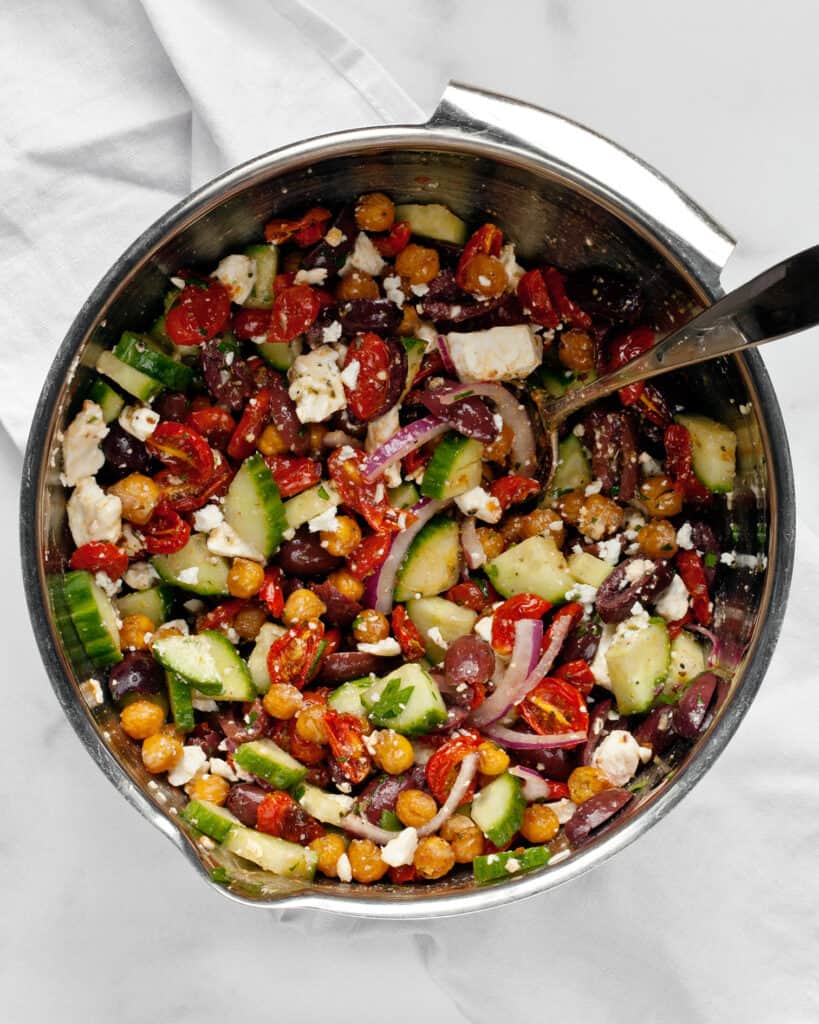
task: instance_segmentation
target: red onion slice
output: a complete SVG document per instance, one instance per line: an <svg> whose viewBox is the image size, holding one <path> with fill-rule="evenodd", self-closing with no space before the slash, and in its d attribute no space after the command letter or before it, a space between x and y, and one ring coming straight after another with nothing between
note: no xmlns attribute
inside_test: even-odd
<svg viewBox="0 0 819 1024"><path fill-rule="evenodd" d="M437 337L437 345L441 358L443 366L447 373L456 376L456 371L445 336L439 334Z"/></svg>
<svg viewBox="0 0 819 1024"><path fill-rule="evenodd" d="M435 833L452 815L463 800L477 772L479 756L475 751L467 755L461 762L458 773L449 795L434 817L417 829L418 838Z"/></svg>
<svg viewBox="0 0 819 1024"><path fill-rule="evenodd" d="M478 536L475 517L468 517L462 521L460 537L467 567L472 570L476 570L486 563L487 558Z"/></svg>
<svg viewBox="0 0 819 1024"><path fill-rule="evenodd" d="M494 402L503 421L514 433L511 451L513 472L519 475L534 477L536 470L536 452L535 439L530 420L524 408L509 390L497 383L474 383L470 384L445 384L435 390L435 394L446 404L450 404L463 398L475 395L485 396Z"/></svg>
<svg viewBox="0 0 819 1024"><path fill-rule="evenodd" d="M509 769L509 773L521 779L523 786L523 794L526 800L530 802L541 800L554 800L553 783L543 778L535 769L520 765L515 765Z"/></svg>
<svg viewBox="0 0 819 1024"><path fill-rule="evenodd" d="M362 471L365 481L372 482L384 473L386 469L416 449L449 429L448 423L437 416L426 416L399 430L387 441L376 449L362 464Z"/></svg>
<svg viewBox="0 0 819 1024"><path fill-rule="evenodd" d="M471 716L472 721L477 727L482 727L498 720L514 705L524 698L534 684L525 690L523 688L531 677L534 668L543 634L542 620L522 619L515 624L515 638L510 663L500 683L493 692L477 709Z"/></svg>
<svg viewBox="0 0 819 1024"><path fill-rule="evenodd" d="M567 746L573 746L584 741L586 737L585 731L575 731L549 735L543 735L519 732L497 724L492 724L485 728L486 735L509 749L518 750L554 749Z"/></svg>
<svg viewBox="0 0 819 1024"><path fill-rule="evenodd" d="M369 839L375 843L383 845L396 838L399 832L386 830L372 823L356 814L350 814L341 819L340 823L345 830L363 838Z"/></svg>

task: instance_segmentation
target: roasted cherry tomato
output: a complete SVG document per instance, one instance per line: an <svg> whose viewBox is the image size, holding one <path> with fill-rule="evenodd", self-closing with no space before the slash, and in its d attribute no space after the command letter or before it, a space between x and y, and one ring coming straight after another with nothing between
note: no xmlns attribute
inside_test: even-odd
<svg viewBox="0 0 819 1024"><path fill-rule="evenodd" d="M226 446L236 426L234 419L226 410L218 406L208 406L190 411L184 424L201 434L214 447L222 449Z"/></svg>
<svg viewBox="0 0 819 1024"><path fill-rule="evenodd" d="M327 465L331 477L341 497L342 502L363 516L373 530L378 533L395 532L405 529L415 521L415 515L407 510L400 510L391 506L385 494L381 499L377 500L378 490L384 491L383 485L378 483L369 483L363 478L362 464L365 458L362 452L355 450L350 454L343 449L335 449L329 457Z"/></svg>
<svg viewBox="0 0 819 1024"><path fill-rule="evenodd" d="M417 880L417 872L413 864L390 867L389 872L390 879L393 884L406 884Z"/></svg>
<svg viewBox="0 0 819 1024"><path fill-rule="evenodd" d="M607 369L611 371L621 368L654 346L655 338L654 332L649 327L637 327L619 335L609 343L609 352ZM619 390L618 394L622 403L627 406L635 404L643 394L645 387L645 382L638 382Z"/></svg>
<svg viewBox="0 0 819 1024"><path fill-rule="evenodd" d="M314 620L293 626L270 646L267 658L268 672L273 683L288 683L300 689L304 686L314 665L324 633L324 626L320 621Z"/></svg>
<svg viewBox="0 0 819 1024"><path fill-rule="evenodd" d="M454 603L471 609L479 613L484 611L491 605L500 600L500 596L491 584L483 579L466 581L456 584L446 593L445 597Z"/></svg>
<svg viewBox="0 0 819 1024"><path fill-rule="evenodd" d="M492 223L486 223L473 234L464 246L458 262L456 273L456 280L459 287L464 288L466 282L464 275L466 266L477 254L488 255L498 257L503 243L503 235L500 229Z"/></svg>
<svg viewBox="0 0 819 1024"><path fill-rule="evenodd" d="M128 568L128 555L112 543L97 541L92 541L78 547L73 553L70 559L70 567L75 570L84 570L91 573L104 572L112 581L121 578Z"/></svg>
<svg viewBox="0 0 819 1024"><path fill-rule="evenodd" d="M288 498L301 492L318 483L322 475L322 468L321 463L308 457L275 456L265 456L265 461L279 489L282 498Z"/></svg>
<svg viewBox="0 0 819 1024"><path fill-rule="evenodd" d="M264 602L273 618L277 619L281 618L285 602L282 585L283 573L279 567L270 567L265 572L264 581L258 593L259 599Z"/></svg>
<svg viewBox="0 0 819 1024"><path fill-rule="evenodd" d="M251 340L255 338L266 338L270 326L271 316L271 309L256 309L248 307L239 309L233 316L233 333L238 340Z"/></svg>
<svg viewBox="0 0 819 1024"><path fill-rule="evenodd" d="M325 713L324 721L332 754L341 772L349 782L355 785L363 781L372 772L372 760L363 741L362 722L355 715L341 713L329 708Z"/></svg>
<svg viewBox="0 0 819 1024"><path fill-rule="evenodd" d="M710 499L711 492L696 476L693 469L693 451L691 437L687 428L679 424L671 424L665 428L664 441L666 453L666 469L677 487L688 501L701 502Z"/></svg>
<svg viewBox="0 0 819 1024"><path fill-rule="evenodd" d="M263 386L257 393L248 400L238 424L231 437L227 447L227 452L233 459L242 460L249 456L255 451L257 442L269 419L272 395L271 389Z"/></svg>
<svg viewBox="0 0 819 1024"><path fill-rule="evenodd" d="M507 655L511 653L514 645L515 633L515 624L519 621L525 619L541 619L552 606L550 602L531 593L523 593L514 596L503 602L495 611L492 622L492 646L498 653Z"/></svg>
<svg viewBox="0 0 819 1024"><path fill-rule="evenodd" d="M554 671L554 677L564 681L577 688L584 697L588 696L594 686L596 681L588 662L582 659L578 659L573 661L567 662Z"/></svg>
<svg viewBox="0 0 819 1024"><path fill-rule="evenodd" d="M556 611L551 620L545 632L541 645L541 654L550 647L557 625L568 619L569 621L566 634L567 637L575 627L579 624L583 617L583 605L573 602L563 606Z"/></svg>
<svg viewBox="0 0 819 1024"><path fill-rule="evenodd" d="M196 620L196 631L201 632L207 630L220 630L225 632L232 626L237 614L250 604L249 600L236 598L221 603L212 609L198 616Z"/></svg>
<svg viewBox="0 0 819 1024"><path fill-rule="evenodd" d="M380 255L386 259L392 259L406 247L411 237L411 229L409 223L404 220L393 224L387 235L372 238L373 243Z"/></svg>
<svg viewBox="0 0 819 1024"><path fill-rule="evenodd" d="M259 831L293 842L306 845L325 834L325 830L319 822L311 816L286 792L278 790L267 794L259 805L256 827Z"/></svg>
<svg viewBox="0 0 819 1024"><path fill-rule="evenodd" d="M425 647L422 635L407 613L405 606L399 604L394 607L392 615L392 626L393 632L401 647L403 657L408 661L415 661L425 656Z"/></svg>
<svg viewBox="0 0 819 1024"><path fill-rule="evenodd" d="M413 387L432 375L444 373L443 358L437 349L424 356L421 365L412 382Z"/></svg>
<svg viewBox="0 0 819 1024"><path fill-rule="evenodd" d="M517 296L523 309L534 322L549 329L557 327L560 322L560 316L554 307L542 271L536 269L524 273L517 285Z"/></svg>
<svg viewBox="0 0 819 1024"><path fill-rule="evenodd" d="M233 475L233 470L229 462L217 453L214 471L210 479L204 484L179 479L172 469L162 470L154 476L155 482L161 486L163 491L163 500L178 513L188 513L203 507L212 498L225 495Z"/></svg>
<svg viewBox="0 0 819 1024"><path fill-rule="evenodd" d="M272 308L268 339L272 342L290 342L309 328L315 321L321 308L320 300L309 285L293 285L277 291Z"/></svg>
<svg viewBox="0 0 819 1024"><path fill-rule="evenodd" d="M346 369L354 360L360 365L356 383L353 388L345 387L349 409L360 422L367 422L382 412L391 387L390 378L392 359L390 348L382 338L373 333L366 333L354 339L348 349L344 365Z"/></svg>
<svg viewBox="0 0 819 1024"><path fill-rule="evenodd" d="M635 404L637 411L648 420L657 426L664 429L672 422L672 415L662 391L650 382L646 382Z"/></svg>
<svg viewBox="0 0 819 1024"><path fill-rule="evenodd" d="M226 288L219 281L209 278L207 282L188 284L180 293L166 315L165 321L166 331L171 340L178 345L198 345L216 336L226 327L230 314L230 297Z"/></svg>
<svg viewBox="0 0 819 1024"><path fill-rule="evenodd" d="M297 732L297 715L281 724L286 727L285 734L287 739L282 742L277 735L273 735L274 740L284 747L296 759L307 765L317 765L325 761L327 754L326 746L302 739ZM302 709L314 705L326 705L328 691L323 689L316 689L304 693Z"/></svg>
<svg viewBox="0 0 819 1024"><path fill-rule="evenodd" d="M362 580L373 574L385 560L389 551L392 540L391 534L385 533L375 533L364 537L347 558L347 568L353 575Z"/></svg>
<svg viewBox="0 0 819 1024"><path fill-rule="evenodd" d="M702 559L695 549L679 551L676 557L676 567L691 597L691 605L694 615L699 623L705 627L711 624L713 610L710 598Z"/></svg>
<svg viewBox="0 0 819 1024"><path fill-rule="evenodd" d="M567 682L558 679L547 677L538 684L517 707L521 715L533 731L541 735L557 735L570 732L584 733L584 739L588 732L589 717L584 698L578 689ZM574 746L578 741L573 741L570 745Z"/></svg>
<svg viewBox="0 0 819 1024"><path fill-rule="evenodd" d="M543 273L544 279L553 305L563 322L568 323L574 327L585 330L592 326L592 318L570 300L565 290L565 280L564 275L554 267L547 267Z"/></svg>
<svg viewBox="0 0 819 1024"><path fill-rule="evenodd" d="M680 619L667 623L669 639L672 641L680 634L685 627L694 621L693 611L689 608L684 616Z"/></svg>
<svg viewBox="0 0 819 1024"><path fill-rule="evenodd" d="M182 549L187 543L190 537L191 527L178 513L165 502L161 501L156 507L148 523L140 528L145 537L145 549L152 554L166 555L174 553Z"/></svg>
<svg viewBox="0 0 819 1024"><path fill-rule="evenodd" d="M275 219L267 223L265 227L265 239L269 242L279 245L291 239L298 245L303 247L314 244L325 233L326 223L331 217L330 211L320 207L312 207L300 218L295 220ZM315 228L320 228L318 235L314 238Z"/></svg>
<svg viewBox="0 0 819 1024"><path fill-rule="evenodd" d="M510 475L495 480L490 487L490 494L498 499L504 512L513 504L520 504L541 491L541 485L537 480L522 476Z"/></svg>
<svg viewBox="0 0 819 1024"><path fill-rule="evenodd" d="M174 474L191 483L202 484L210 479L214 470L214 456L209 444L199 432L188 426L176 422L162 421L146 440L145 444L150 454L162 461Z"/></svg>
<svg viewBox="0 0 819 1024"><path fill-rule="evenodd" d="M403 477L411 477L426 467L432 457L432 448L428 446L422 446L421 448L417 448L406 455L402 461Z"/></svg>
<svg viewBox="0 0 819 1024"><path fill-rule="evenodd" d="M459 734L446 742L435 751L427 762L425 772L427 783L432 794L439 804L443 804L448 797L457 776L460 764L467 755L477 751L484 738L476 730L462 729ZM474 792L474 782L469 787L463 798L463 802L470 800Z"/></svg>

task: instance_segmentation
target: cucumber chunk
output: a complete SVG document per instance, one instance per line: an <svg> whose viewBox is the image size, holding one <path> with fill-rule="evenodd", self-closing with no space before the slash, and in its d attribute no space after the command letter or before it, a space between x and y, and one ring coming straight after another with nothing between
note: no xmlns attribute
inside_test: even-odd
<svg viewBox="0 0 819 1024"><path fill-rule="evenodd" d="M693 679L707 669L706 655L703 646L690 632L683 630L671 642L669 671L658 699L662 703L677 703L684 690Z"/></svg>
<svg viewBox="0 0 819 1024"><path fill-rule="evenodd" d="M224 848L274 874L308 881L313 879L318 859L318 855L312 850L282 839L240 826L233 826L223 844Z"/></svg>
<svg viewBox="0 0 819 1024"><path fill-rule="evenodd" d="M407 663L362 692L362 703L367 710L370 721L377 726L391 729L408 736L420 735L427 732L446 721L447 711L437 685L430 675L417 663Z"/></svg>
<svg viewBox="0 0 819 1024"><path fill-rule="evenodd" d="M63 592L70 616L85 651L91 661L98 667L106 667L122 660L116 612L110 599L97 585L88 571L74 571L66 574L63 583Z"/></svg>
<svg viewBox="0 0 819 1024"><path fill-rule="evenodd" d="M177 730L183 733L191 732L195 725L195 720L191 685L181 677L172 672L166 672L166 679L170 709Z"/></svg>
<svg viewBox="0 0 819 1024"><path fill-rule="evenodd" d="M445 655L445 648L430 637L430 630L437 629L441 638L448 645L460 637L471 633L478 616L473 610L456 604L443 598L435 596L409 600L406 604L407 611L412 621L421 633L424 639L427 657L434 663L442 661Z"/></svg>
<svg viewBox="0 0 819 1024"><path fill-rule="evenodd" d="M116 357L111 351L106 350L101 353L96 364L96 370L116 383L127 392L143 402L148 402L164 389L162 383L134 368L129 366Z"/></svg>
<svg viewBox="0 0 819 1024"><path fill-rule="evenodd" d="M318 787L308 784L304 784L296 788L296 798L305 811L317 820L335 827L342 827L341 819L351 812L356 798L342 794L328 793Z"/></svg>
<svg viewBox="0 0 819 1024"><path fill-rule="evenodd" d="M199 691L218 700L253 700L256 696L256 690L247 667L230 642L221 632L207 630L191 636L169 636L158 639L152 645L153 654L166 670L176 674Z"/></svg>
<svg viewBox="0 0 819 1024"><path fill-rule="evenodd" d="M362 692L373 686L373 680L370 676L349 681L336 688L328 697L327 706L340 713L351 714L363 719L367 716L367 712L362 701Z"/></svg>
<svg viewBox="0 0 819 1024"><path fill-rule="evenodd" d="M169 555L158 555L151 558L151 563L162 580L183 590L204 596L219 596L228 594L228 576L230 565L226 559L207 550L207 539L204 534L194 533L186 545L177 552ZM193 568L198 570L194 581L190 580L191 573L185 571Z"/></svg>
<svg viewBox="0 0 819 1024"><path fill-rule="evenodd" d="M400 204L395 207L395 222L406 221L409 225L412 233L426 238L449 243L459 246L463 245L467 237L467 224L447 207L441 204L433 203L429 204Z"/></svg>
<svg viewBox="0 0 819 1024"><path fill-rule="evenodd" d="M453 498L481 484L483 445L475 440L452 431L445 435L437 446L425 471L421 485L421 493L427 497L439 499Z"/></svg>
<svg viewBox="0 0 819 1024"><path fill-rule="evenodd" d="M404 399L411 388L416 376L420 370L423 359L426 352L426 342L419 338L411 337L400 338L407 355L407 373L405 385L399 400L399 404Z"/></svg>
<svg viewBox="0 0 819 1024"><path fill-rule="evenodd" d="M135 591L118 598L115 603L121 619L129 615L139 614L144 615L153 622L156 628L171 618L174 600L172 587L162 584L142 591Z"/></svg>
<svg viewBox="0 0 819 1024"><path fill-rule="evenodd" d="M114 422L125 407L125 399L101 377L96 377L89 386L88 398L99 405L103 414L103 419L106 424Z"/></svg>
<svg viewBox="0 0 819 1024"><path fill-rule="evenodd" d="M497 846L502 847L508 843L521 826L526 805L521 782L517 777L505 772L486 786L473 798L470 815L487 838Z"/></svg>
<svg viewBox="0 0 819 1024"><path fill-rule="evenodd" d="M388 490L388 500L393 507L400 509L409 508L416 504L419 500L419 493L417 488L413 482L404 482L401 484Z"/></svg>
<svg viewBox="0 0 819 1024"><path fill-rule="evenodd" d="M550 850L545 846L536 846L512 851L500 851L492 854L476 856L473 860L473 873L477 882L484 883L516 876L547 864L551 856Z"/></svg>
<svg viewBox="0 0 819 1024"><path fill-rule="evenodd" d="M193 369L160 352L154 339L129 331L124 331L114 350L114 355L127 365L160 382L172 390L186 392L190 386L193 379Z"/></svg>
<svg viewBox="0 0 819 1024"><path fill-rule="evenodd" d="M266 558L270 557L278 548L286 527L285 513L278 487L261 454L255 453L245 460L232 480L224 501L223 511L225 520L243 540Z"/></svg>
<svg viewBox="0 0 819 1024"><path fill-rule="evenodd" d="M566 560L552 537L534 536L514 545L486 565L486 574L500 594L507 598L522 593L533 593L555 604L564 601L566 592L576 584L570 572Z"/></svg>
<svg viewBox="0 0 819 1024"><path fill-rule="evenodd" d="M700 481L713 492L722 493L731 491L736 473L736 459L737 437L735 432L723 424L702 415L680 414L675 417L675 421L689 431L692 443L692 465L695 474Z"/></svg>
<svg viewBox="0 0 819 1024"><path fill-rule="evenodd" d="M651 618L646 625L640 624L634 629L621 629L605 654L612 691L615 695L618 713L626 715L645 711L651 706L658 688L662 686L668 674L670 659L670 647L668 633L665 621L659 618Z"/></svg>
<svg viewBox="0 0 819 1024"><path fill-rule="evenodd" d="M394 599L399 602L418 596L431 596L446 590L458 582L462 555L458 522L441 515L430 520L413 540L397 573Z"/></svg>
<svg viewBox="0 0 819 1024"><path fill-rule="evenodd" d="M263 342L257 346L259 353L266 362L275 369L283 371L288 370L299 353L293 343L277 342Z"/></svg>
<svg viewBox="0 0 819 1024"><path fill-rule="evenodd" d="M284 502L284 513L288 528L296 530L310 520L335 507L340 504L340 498L333 484L327 481L323 481L318 484L298 494Z"/></svg>
<svg viewBox="0 0 819 1024"><path fill-rule="evenodd" d="M260 739L240 745L234 753L234 761L246 771L263 779L279 789L287 789L301 782L307 773L307 768L282 749L271 739Z"/></svg>
<svg viewBox="0 0 819 1024"><path fill-rule="evenodd" d="M274 282L278 269L278 247L268 244L255 244L248 247L244 254L255 260L256 274L254 284L249 296L244 303L244 307L257 308L271 308L274 300Z"/></svg>
<svg viewBox="0 0 819 1024"><path fill-rule="evenodd" d="M579 583L599 588L614 569L612 565L588 553L580 551L572 553L567 561L569 571L573 578Z"/></svg>
<svg viewBox="0 0 819 1024"><path fill-rule="evenodd" d="M552 496L557 497L564 493L585 487L593 480L589 460L580 441L574 434L570 434L558 446L558 460L552 482Z"/></svg>
<svg viewBox="0 0 819 1024"><path fill-rule="evenodd" d="M272 682L267 665L267 659L270 648L276 640L282 636L285 631L284 627L269 621L262 626L256 638L255 646L248 659L248 667L257 693L262 694L267 692Z"/></svg>
<svg viewBox="0 0 819 1024"><path fill-rule="evenodd" d="M241 822L231 813L224 808L209 801L193 799L189 802L180 814L181 818L192 826L199 832L222 844L234 827L241 827Z"/></svg>

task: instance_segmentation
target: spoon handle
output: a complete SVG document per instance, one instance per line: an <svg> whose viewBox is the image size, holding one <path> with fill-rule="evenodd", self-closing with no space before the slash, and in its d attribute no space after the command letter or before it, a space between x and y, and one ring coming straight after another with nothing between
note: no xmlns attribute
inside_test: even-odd
<svg viewBox="0 0 819 1024"><path fill-rule="evenodd" d="M554 429L572 413L626 386L654 376L760 345L819 325L819 245L791 256L725 296L688 323L663 339L655 346L621 368L606 374L556 400L539 400L538 404L547 429Z"/></svg>

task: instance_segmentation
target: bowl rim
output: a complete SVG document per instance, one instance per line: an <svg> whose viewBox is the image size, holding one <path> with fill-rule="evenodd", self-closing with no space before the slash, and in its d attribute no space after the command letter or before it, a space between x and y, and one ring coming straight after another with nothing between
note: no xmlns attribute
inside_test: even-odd
<svg viewBox="0 0 819 1024"><path fill-rule="evenodd" d="M77 314L51 364L36 407L24 458L20 498L20 540L23 577L32 628L51 684L69 722L101 770L123 796L183 852L200 877L226 897L249 906L267 909L305 908L371 918L415 920L458 915L515 902L562 885L609 859L656 823L691 790L712 765L738 727L761 685L782 627L794 564L795 501L792 465L781 410L760 354L751 351L732 357L744 379L754 405L768 473L770 522L768 563L755 632L739 670L741 681L728 707L703 739L695 757L651 803L618 829L583 848L561 865L492 886L423 897L396 898L299 892L259 901L236 893L212 881L187 834L127 774L101 736L87 707L78 697L69 666L51 622L44 567L38 544L44 482L54 437L60 397L79 362L79 352L110 305L168 238L254 184L329 158L379 150L435 150L483 157L529 170L585 192L643 237L708 304L721 294L718 284L703 278L690 254L672 251L607 197L589 189L580 174L573 182L563 168L549 168L542 158L493 138L470 138L432 124L357 129L313 138L257 156L201 186L162 215L127 248L100 280Z"/></svg>

